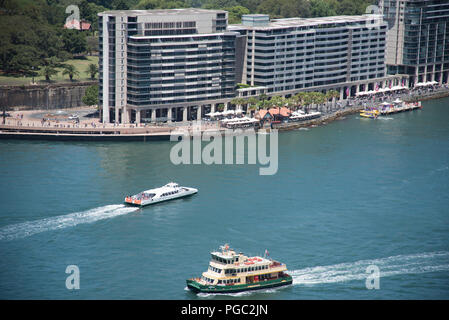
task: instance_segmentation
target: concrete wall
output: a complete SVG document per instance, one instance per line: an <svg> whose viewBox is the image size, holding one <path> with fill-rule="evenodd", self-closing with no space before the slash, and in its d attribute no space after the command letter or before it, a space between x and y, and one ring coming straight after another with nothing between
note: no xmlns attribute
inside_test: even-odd
<svg viewBox="0 0 449 320"><path fill-rule="evenodd" d="M57 109L78 107L84 105L82 101L86 88L99 82L97 81L89 81L85 82L40 85L12 86L0 86L0 110L5 106L9 108L18 107L24 107L27 109Z"/></svg>

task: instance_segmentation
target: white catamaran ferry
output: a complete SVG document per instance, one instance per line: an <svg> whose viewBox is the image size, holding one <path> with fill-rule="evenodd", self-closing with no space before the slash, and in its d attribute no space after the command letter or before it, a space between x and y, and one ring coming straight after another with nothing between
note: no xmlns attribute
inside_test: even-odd
<svg viewBox="0 0 449 320"><path fill-rule="evenodd" d="M135 195L125 197L125 203L132 205L140 206L144 206L164 201L171 200L187 196L194 194L198 192L198 190L194 188L179 186L177 183L171 182L161 187L144 191L143 191Z"/></svg>
<svg viewBox="0 0 449 320"><path fill-rule="evenodd" d="M211 252L211 259L208 270L202 273L201 277L186 280L188 289L197 293L231 293L252 290L271 288L292 284L293 278L286 273L287 269L286 265L280 262L264 257L255 256L249 257L229 249L229 245L225 244L220 251Z"/></svg>

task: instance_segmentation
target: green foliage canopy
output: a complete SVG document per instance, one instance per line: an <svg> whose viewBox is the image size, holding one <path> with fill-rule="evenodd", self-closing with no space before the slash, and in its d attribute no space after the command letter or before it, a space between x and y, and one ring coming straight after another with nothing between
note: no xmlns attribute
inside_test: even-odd
<svg viewBox="0 0 449 320"><path fill-rule="evenodd" d="M99 89L98 85L94 85L90 86L86 89L85 94L82 99L83 103L84 103L89 106L96 105L98 104Z"/></svg>

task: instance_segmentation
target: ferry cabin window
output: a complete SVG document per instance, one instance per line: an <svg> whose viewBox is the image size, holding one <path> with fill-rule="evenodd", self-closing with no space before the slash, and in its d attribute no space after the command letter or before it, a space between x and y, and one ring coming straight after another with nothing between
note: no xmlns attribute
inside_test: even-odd
<svg viewBox="0 0 449 320"><path fill-rule="evenodd" d="M223 280L223 283L228 284L236 283L240 283L240 278L236 279Z"/></svg>

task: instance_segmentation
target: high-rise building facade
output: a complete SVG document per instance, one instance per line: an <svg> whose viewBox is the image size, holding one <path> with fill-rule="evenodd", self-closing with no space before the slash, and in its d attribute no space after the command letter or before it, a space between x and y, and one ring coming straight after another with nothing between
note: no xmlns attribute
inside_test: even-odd
<svg viewBox="0 0 449 320"><path fill-rule="evenodd" d="M99 75L99 102L102 107L103 122L131 122L184 121L202 118L205 113L215 111L218 104L224 104L226 109L235 96L247 97L261 94L290 96L302 91L321 91L338 90L341 100L361 92L404 83L402 76L386 76L385 56L387 25L380 15L343 16L316 18L295 18L270 20L268 15L243 15L241 24L228 26L226 10L191 9L105 11L99 14ZM237 83L244 83L250 87L237 89Z"/></svg>
<svg viewBox="0 0 449 320"><path fill-rule="evenodd" d="M201 117L205 110L204 106L214 108L217 103L226 103L235 96L236 73L235 68L235 44L238 33L226 31L227 23L227 12L220 10L182 9L170 10L141 10L107 11L99 14L100 48L100 100L104 122L119 122L123 123L134 122L153 121L157 119L174 120L185 120Z"/></svg>
<svg viewBox="0 0 449 320"><path fill-rule="evenodd" d="M379 0L379 7L384 16L384 20L388 22L387 47L386 55L387 73L392 74L406 74L410 75L411 84L421 82L436 81L440 83L447 83L449 70L449 0Z"/></svg>
<svg viewBox="0 0 449 320"><path fill-rule="evenodd" d="M270 20L268 15L243 15L241 24L228 26L228 30L236 31L247 37L247 42L242 82L254 86L266 87L269 94L279 94L284 95L293 94L302 90L315 90L320 91L332 89L339 90L344 97L351 95L370 86L371 91L376 85L381 86L387 81L385 63L385 52L387 25L382 20L380 15L345 16L314 18L295 18Z"/></svg>

